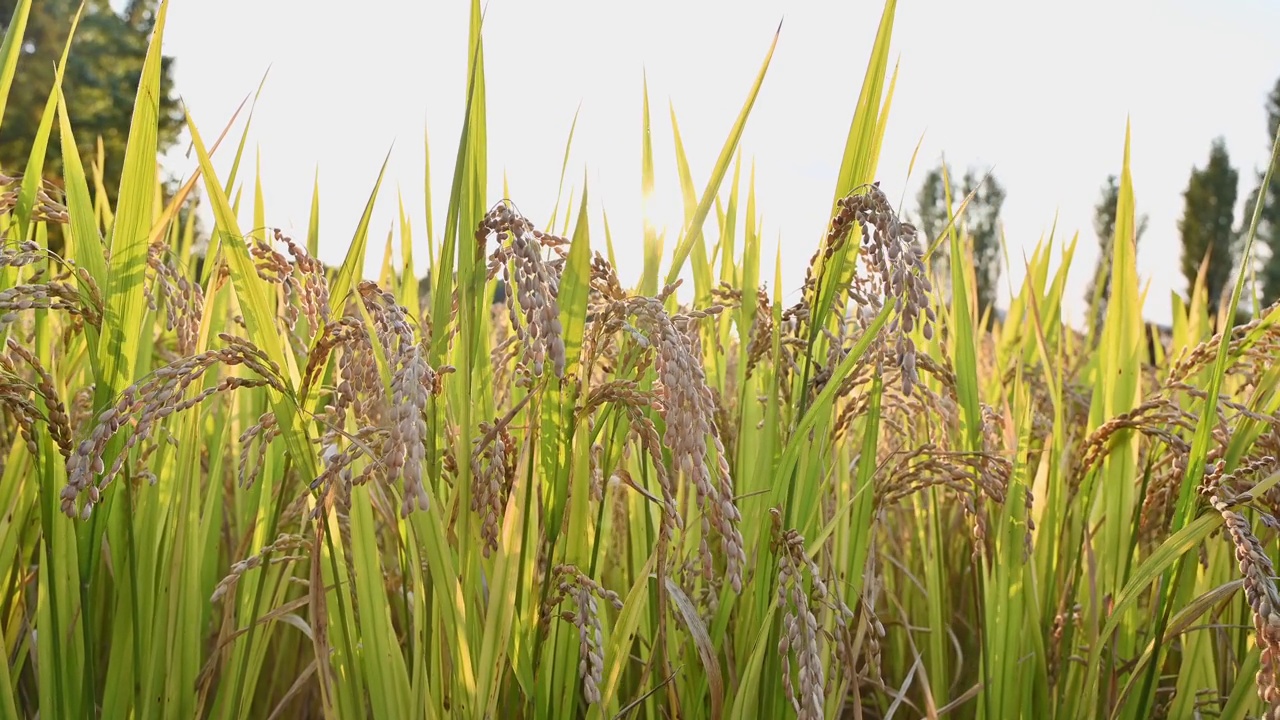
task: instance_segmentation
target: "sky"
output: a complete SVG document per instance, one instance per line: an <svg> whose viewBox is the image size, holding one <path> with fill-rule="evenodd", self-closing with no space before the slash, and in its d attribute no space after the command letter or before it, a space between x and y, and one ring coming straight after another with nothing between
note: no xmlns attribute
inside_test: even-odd
<svg viewBox="0 0 1280 720"><path fill-rule="evenodd" d="M1140 281L1151 283L1144 314L1152 321L1169 322L1171 292L1184 292L1177 225L1189 172L1207 162L1211 141L1221 135L1241 176L1236 219L1270 152L1263 102L1280 75L1280 3L1266 0L1023 3L1010 0L904 1L897 10L890 56L899 73L876 177L891 198L911 211L920 179L944 154L955 172L991 170L1008 194L1001 214L1011 260L1001 283L1021 283L1023 258L1055 228L1056 249L1080 233L1064 308L1071 323L1083 317L1084 293L1098 254L1091 216L1105 178L1120 172L1127 121L1132 127L1131 161L1137 208L1151 219L1138 251ZM516 206L539 226L546 225L559 194L579 198L585 177L594 237L602 237L601 213L607 211L622 279L637 278L642 261L641 160L642 82L649 82L657 185L649 220L666 231L668 258L683 221L670 118L673 107L698 191L704 186L781 21L779 44L742 139L744 184L753 162L767 254L761 277L772 278L773 243L781 249L784 293L793 301L827 221L841 156L883 5L879 2L701 2L654 0L643 3L488 0L484 30L490 199L501 199L504 173ZM388 173L372 221L370 269L378 262L401 195L414 226L419 274L426 271L424 134L429 134L433 215L440 234L465 102L468 1L364 0L360 9L298 0L173 0L165 33L165 52L175 58L176 86L206 140L216 135L270 68L249 135L245 197L252 198L253 161L259 151L267 222L304 238L317 169L321 196L321 258L341 261L388 151ZM167 155L166 170L186 177L196 165L185 141ZM559 183L565 145L575 112L579 113L563 192ZM226 174L235 145L226 143L214 160Z"/></svg>

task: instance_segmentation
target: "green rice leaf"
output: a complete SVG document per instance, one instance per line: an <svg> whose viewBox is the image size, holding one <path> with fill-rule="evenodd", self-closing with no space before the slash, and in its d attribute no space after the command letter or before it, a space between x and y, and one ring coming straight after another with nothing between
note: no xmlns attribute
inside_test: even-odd
<svg viewBox="0 0 1280 720"><path fill-rule="evenodd" d="M390 151L388 151L349 247L347 254L334 279L330 291L330 300L333 313L340 317L346 302L350 300L352 292L361 276L364 265L369 226L376 201L390 158Z"/></svg>
<svg viewBox="0 0 1280 720"><path fill-rule="evenodd" d="M768 69L781 32L780 24L746 100L713 167L711 177L691 218L687 221L667 274L665 284L671 284L677 279L694 245L702 240L702 226L711 208L730 163ZM647 106L646 102L646 126L647 122Z"/></svg>
<svg viewBox="0 0 1280 720"><path fill-rule="evenodd" d="M3 40L0 44L0 123L2 123L9 93L15 76L32 4L31 0L18 0L14 5L13 13L7 25Z"/></svg>

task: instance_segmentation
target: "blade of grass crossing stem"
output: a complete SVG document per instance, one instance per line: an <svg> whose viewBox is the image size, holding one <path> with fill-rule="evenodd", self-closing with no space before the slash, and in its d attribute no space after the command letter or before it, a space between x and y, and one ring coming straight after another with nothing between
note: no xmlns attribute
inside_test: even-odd
<svg viewBox="0 0 1280 720"><path fill-rule="evenodd" d="M1023 691L1026 686L1026 676L1036 672L1039 657L1034 651L1024 652L1023 644L1028 638L1025 604L1028 594L1023 590L1025 523L1025 505L1018 496L1026 490L1027 454L1031 438L1029 394L1020 364L1015 373L1013 407L1009 408L1006 417L1012 416L1018 426L1018 445L1010 478L1007 501L1000 506L992 531L995 547L984 580L984 622L982 638L983 666L986 670L984 681L991 682L991 688L980 696L980 717L1007 717L1024 707Z"/></svg>
<svg viewBox="0 0 1280 720"><path fill-rule="evenodd" d="M847 576L849 584L847 591L849 597L858 598L862 596L866 566L873 538L872 533L873 528L872 513L875 505L874 478L876 467L876 453L880 440L880 413L883 383L877 374L873 379L869 393L869 404L868 411L864 418L863 441L857 464L856 479L853 491L852 523L848 526L851 533L848 572Z"/></svg>
<svg viewBox="0 0 1280 720"><path fill-rule="evenodd" d="M51 708L51 714L63 713L68 717L91 716L94 708L90 638L91 621L85 618L81 563L89 561L80 557L75 523L59 511L57 498L66 481L64 464L55 461L57 451L49 434L43 433L36 437L37 452L33 458L41 487L40 518L41 533L39 575L37 582L37 622L51 631L37 634L36 644L39 657L51 660L37 664L41 708ZM62 94L61 84L69 47L80 17L78 11L56 71L54 84L43 115L24 180L23 195L30 189L34 200L35 185L43 176L44 158L53 120ZM54 343L47 310L36 310L35 316L34 352L45 368L55 368ZM47 417L50 412L48 401L38 393L35 397L35 410ZM47 248L47 226L41 221L35 234L37 244ZM52 269L49 261L40 261L35 268L46 273Z"/></svg>
<svg viewBox="0 0 1280 720"><path fill-rule="evenodd" d="M693 220L698 207L698 200L686 154L679 132L674 106L670 109L677 166L684 208L684 221L687 226ZM694 303L701 306L709 295L712 274L704 236L700 231L691 246L690 251L694 283ZM673 308L677 300L673 294L668 301L668 305ZM719 190L718 185L713 192L713 201ZM710 349L704 348L704 354L708 353ZM705 212L702 222L705 223Z"/></svg>
<svg viewBox="0 0 1280 720"><path fill-rule="evenodd" d="M605 236L606 252L606 258L613 267L617 267L616 257L610 227L606 210L602 208L602 225Z"/></svg>
<svg viewBox="0 0 1280 720"><path fill-rule="evenodd" d="M741 149L739 151L734 164L733 177L728 201L726 205L726 220L724 230L721 234L720 275L720 282L731 287L742 287L738 281L739 270L735 266L737 222L739 207L739 196L741 161ZM709 355L714 371L713 386L722 393L726 390L728 382L727 373L727 353L719 349L732 347L732 340L730 332L732 321L729 312L718 314L712 325L716 342L707 343L706 351ZM743 305L754 305L749 291L744 293Z"/></svg>
<svg viewBox="0 0 1280 720"><path fill-rule="evenodd" d="M275 313L268 299L269 289L259 277L234 214L221 187L217 185L214 168L194 123L188 114L187 119L188 128L192 135L215 216L215 235L221 250L225 251L232 282L244 313L245 325L251 342L255 343L285 374L286 387L295 389L300 379L296 362L291 353L286 353L275 323ZM273 401L280 406L276 412L283 412L280 421L294 417L296 412L283 397L275 397L279 393L273 393ZM312 452L298 453L294 459L307 473L314 470L314 456ZM293 452L299 448L289 447Z"/></svg>
<svg viewBox="0 0 1280 720"><path fill-rule="evenodd" d="M194 717L198 715L192 690L196 685L204 643L199 634L189 632L190 628L203 626L201 616L207 597L200 585L201 560L210 554L201 531L202 517L200 475L185 470L200 466L201 440L200 433L201 405L196 405L178 419L180 439L174 469L167 478L174 491L170 497L171 510L166 535L173 542L167 581L175 598L164 606L164 613L157 613L157 630L154 636L164 644L164 652L155 652L161 676L149 683L153 693L163 692L164 701L160 709L159 717ZM192 388L187 395L195 394Z"/></svg>
<svg viewBox="0 0 1280 720"><path fill-rule="evenodd" d="M781 243L776 244L773 295L771 305L768 309L772 316L770 344L775 358L781 350L782 282ZM776 372L770 374L767 380L769 392L765 393L764 428L783 427L781 396L782 392L782 374ZM746 524L748 535L744 535L744 546L753 541L764 542L763 538L771 533L771 521L768 517L767 509L757 505L755 523ZM777 451L777 445L782 436L775 433L766 433L762 444L758 447L750 465L770 467ZM771 489L771 499L767 507L775 507L779 493L776 478L786 477L781 472L762 479L759 489ZM772 590L762 583L758 587L757 606L758 614L762 614L772 599ZM765 385L766 380L762 379L760 384Z"/></svg>
<svg viewBox="0 0 1280 720"><path fill-rule="evenodd" d="M952 353L955 364L957 391L960 401L964 430L963 447L969 451L981 450L981 437L982 421L978 383L976 339L976 330L969 298L973 291L971 276L965 274L961 262L952 262L951 266L953 299L948 319L951 327ZM951 256L956 259L964 256L959 236L955 230L953 219L950 235Z"/></svg>
<svg viewBox="0 0 1280 720"><path fill-rule="evenodd" d="M839 386L862 358L876 335L887 321L892 305L886 304L869 325L859 339L832 372L831 379L818 394L791 434L775 472L777 478L785 478L789 476L800 458L801 454L809 445L809 433L822 418L830 420L831 416L830 410L834 403ZM783 492L784 483L780 482L775 486L775 492Z"/></svg>
<svg viewBox="0 0 1280 720"><path fill-rule="evenodd" d="M715 197L726 173L766 74L780 35L781 25L778 27L765 58L752 86L747 98L713 167L711 176L691 220L687 222L681 239L678 243L664 284L670 284L677 279L695 243L701 240L703 223L711 209Z"/></svg>
<svg viewBox="0 0 1280 720"><path fill-rule="evenodd" d="M1224 704L1218 720L1244 720L1251 717L1258 717L1258 712L1261 708L1257 695L1255 678L1260 666L1260 653L1249 653L1242 658L1241 664L1236 674L1235 682L1229 693L1227 700Z"/></svg>
<svg viewBox="0 0 1280 720"><path fill-rule="evenodd" d="M369 227L378 193L382 183L390 157L389 150L380 170L343 262L332 283L330 299L334 316L341 316L345 303L351 298L352 292L358 283L364 266Z"/></svg>
<svg viewBox="0 0 1280 720"><path fill-rule="evenodd" d="M369 686L369 698L374 717L407 717L410 705L409 682L408 674L397 636L391 620L391 612L383 582L384 574L381 563L369 486L363 485L352 489L351 517L352 559L355 567L354 580L359 607L360 634L363 645L362 657Z"/></svg>
<svg viewBox="0 0 1280 720"><path fill-rule="evenodd" d="M508 663L507 655L517 609L517 589L524 573L520 565L523 555L525 516L525 486L534 479L531 473L516 472L505 509L500 538L495 559L478 665L478 689L485 702L474 708L477 718L497 717L496 710L503 679Z"/></svg>
<svg viewBox="0 0 1280 720"><path fill-rule="evenodd" d="M739 270L736 266L736 259L737 251L736 244L737 218L739 207L739 193L741 170L742 152L740 147L734 161L733 177L730 188L729 198L726 205L726 224L721 239L720 280L732 286L737 286Z"/></svg>
<svg viewBox="0 0 1280 720"><path fill-rule="evenodd" d="M478 316L485 300L481 294L484 280L483 263L476 258L484 252L473 239L474 228L486 210L484 197L487 147L484 59L480 2L472 0L468 47L468 77L466 109L458 147L440 257L433 269L437 275L433 290L432 367L442 367L448 359L459 371L448 385L449 398L458 408L455 454L465 458L471 451L472 415L483 401L477 401L473 374L480 364ZM457 563L458 574L451 576L457 594L441 594L441 600L452 599L456 602L454 613L464 621L457 627L460 652L465 649L466 661L457 679L463 683L469 710L483 705L469 648L481 645L479 622L464 622L470 613L479 611L469 605L468 597L479 603L480 581L478 543L473 540L473 513L461 511L450 532L461 538ZM438 482L437 458L446 450L442 402L431 402L429 463ZM450 500L462 509L471 506L470 463L462 462L455 480L456 496ZM451 317L458 326L451 358L449 343ZM453 311L454 272L456 267L457 313Z"/></svg>
<svg viewBox="0 0 1280 720"><path fill-rule="evenodd" d="M520 574L516 588L516 601L512 608L519 618L537 618L540 597L532 591L537 567L535 556L541 535L540 516L536 513L524 511L522 515L522 525L521 558L517 567ZM517 624L518 632L512 634L508 652L511 659L511 670L527 703L529 698L536 698L535 657L540 631L536 630L528 623ZM540 491L533 454L539 441L536 433L532 433L528 441L529 456L525 464L525 473L523 508L530 508L535 506L535 491ZM531 411L523 415L523 422L532 423L537 414Z"/></svg>
<svg viewBox="0 0 1280 720"><path fill-rule="evenodd" d="M739 338L749 338L755 323L759 305L756 298L750 297L758 292L760 285L760 264L761 244L757 224L755 182L755 164L753 159L749 176L743 232L743 247L741 277L738 285L744 296L736 316L736 330ZM750 352L750 343L741 341L738 345L738 360L736 367L735 387L739 388L738 406L745 408L755 404L747 402L748 391L746 375ZM742 462L739 467L749 467L748 463ZM743 492L751 492L745 486ZM740 444L740 454L744 448Z"/></svg>
<svg viewBox="0 0 1280 720"><path fill-rule="evenodd" d="M14 684L19 667L11 667L11 663L5 663L3 675L0 679L0 711L7 717L19 718L15 699ZM7 658L12 657L4 637L4 633L0 633L0 654Z"/></svg>
<svg viewBox="0 0 1280 720"><path fill-rule="evenodd" d="M572 145L573 138L581 108L581 103L575 111L564 150L556 200L551 216L547 224L547 228L554 228L560 207L566 173ZM505 192L504 197L509 196Z"/></svg>
<svg viewBox="0 0 1280 720"><path fill-rule="evenodd" d="M434 645L437 649L442 643L428 643L429 619L437 603L431 597L431 588L426 574L425 559L417 543L412 542L413 528L408 522L402 521L400 530L406 539L403 545L408 573L412 583L412 601L408 607L407 619L410 624L406 631L407 641L411 646L410 658L412 717L438 718L443 714L441 685L444 678L431 671L431 655Z"/></svg>
<svg viewBox="0 0 1280 720"><path fill-rule="evenodd" d="M472 651L467 632L469 613L440 511L441 504L430 487L425 487L431 499L427 510L413 513L409 519L412 530L412 538L417 547L425 552L436 608L440 614L440 622L432 625L443 631L446 641L444 646L456 660L452 665L452 680L459 691L456 695L462 706L455 711L458 716L467 716L479 703Z"/></svg>
<svg viewBox="0 0 1280 720"><path fill-rule="evenodd" d="M550 380L542 400L540 457L544 477L551 483L551 493L547 503L546 542L551 543L561 530L561 521L569 494L569 464L573 456L574 423L573 419L578 389L577 385ZM577 376L580 364L581 340L586 318L591 256L587 210L587 195L584 177L584 191L578 215L578 219L561 283L559 299L562 334L565 344L565 378Z"/></svg>
<svg viewBox="0 0 1280 720"><path fill-rule="evenodd" d="M111 263L109 283L102 289L105 297L103 333L98 349L101 375L95 384L95 411L105 408L117 394L136 379L138 359L144 344L137 328L146 327L147 310L143 296L148 237L153 215L162 42L168 3L164 0L157 10L153 32L140 75L120 179L117 205L110 233ZM108 493L109 499L95 515L105 519L110 544L120 552L123 561L117 566L118 593L112 632L114 637L132 640L112 644L107 665L107 680L111 686L133 690L113 693L104 704L104 713L126 712L131 701L137 699L141 677L140 655L149 646L148 631L139 618L150 618L151 593L141 592L152 580L151 552L138 557L129 482L116 487L125 493L123 511L115 512L118 493ZM82 573L89 578L101 536L99 519L90 519L90 532L83 538ZM107 446L102 461L109 467L123 447L122 436L116 436Z"/></svg>
<svg viewBox="0 0 1280 720"><path fill-rule="evenodd" d="M1112 244L1112 296L1109 301L1100 350L1101 415L1094 414L1092 419L1110 418L1132 410L1141 402L1140 362L1143 340L1141 305L1136 267L1134 205L1130 163L1130 131L1127 123L1123 164L1117 206L1115 240ZM1133 514L1137 502L1139 455L1138 439L1132 430L1122 429L1116 435L1098 471L1103 524L1098 535L1099 584L1098 597L1114 596L1125 584L1132 560ZM1117 637L1116 652L1127 658L1135 640L1126 621L1125 631Z"/></svg>
<svg viewBox="0 0 1280 720"><path fill-rule="evenodd" d="M569 514L568 538L589 538L589 493L585 492L590 476L590 430L573 419L578 397L578 385L551 381L543 400L542 431L544 470L553 483L546 527L551 555L588 573L592 542L587 541L567 543L556 547L555 538L562 526L561 520L567 501ZM584 177L584 189L573 238L562 281L559 300L566 355L566 378L579 375L582 332L585 324L590 276L590 247L587 185ZM565 623L556 623L550 642L542 646L552 652L552 670L546 692L542 694L542 706L573 714L581 693L576 692L578 679L573 658L577 651ZM570 483L574 484L575 491L570 492Z"/></svg>
<svg viewBox="0 0 1280 720"><path fill-rule="evenodd" d="M152 189L155 182L161 69L161 49L169 0L162 0L156 15L153 34L144 62L129 132L110 242L111 271L109 286L103 289L107 300L104 314L112 316L112 322L104 324L104 328L114 328L104 338L100 349L103 377L97 387L95 408L104 408L118 392L135 380L134 373L142 338L132 330L143 326L142 320L146 313L144 294L144 274L147 258L147 237L152 215ZM115 452L111 452L108 464L114 460Z"/></svg>
<svg viewBox="0 0 1280 720"><path fill-rule="evenodd" d="M759 717L774 717L768 713L770 704L761 702L761 698L773 698L773 708L782 707L781 694L770 690L771 684L778 682L776 677L765 679L763 673L765 659L770 655L771 646L769 629L772 625L777 608L776 602L771 602L758 625L754 627L752 647L739 687L739 691L735 694L729 712L730 720L754 720ZM759 714L763 705L765 715Z"/></svg>
<svg viewBox="0 0 1280 720"><path fill-rule="evenodd" d="M887 0L884 6L852 121L846 141L830 213L835 213L837 201L866 181L867 174L875 167L870 160L881 104L881 95L888 62L888 55L896 8L896 0Z"/></svg>
<svg viewBox="0 0 1280 720"><path fill-rule="evenodd" d="M569 252L562 275L558 298L560 317L565 348L565 373L567 377L580 375L581 365L582 340L585 328L590 280L590 265L592 254L590 243L589 228L587 179L584 171L584 188Z"/></svg>
<svg viewBox="0 0 1280 720"><path fill-rule="evenodd" d="M317 167L315 172L306 241L307 252L313 258L318 258L318 248L320 224L320 200L319 171Z"/></svg>
<svg viewBox="0 0 1280 720"><path fill-rule="evenodd" d="M487 154L485 77L481 71L476 73L476 102L470 106L471 124L477 131L468 135L467 161L463 166L463 180L458 197L458 211L450 229L457 233L457 313L458 331L453 348L454 357L452 365L460 370L451 384L452 398L459 409L458 431L454 453L465 458L471 451L477 417L493 418L493 395L486 390L492 370L489 362L490 316L488 309L492 294L486 290L487 272L484 247L474 241L475 230L487 210ZM476 516L472 513L461 513L458 519L458 537L467 539L460 545L460 568L463 585L478 609L482 603L480 543L476 542ZM483 18L478 0L472 3L471 23L476 70L483 68L484 46L480 30ZM459 506L469 508L471 501L471 464L462 462L457 477ZM467 628L472 646L480 646L483 629L476 623Z"/></svg>
<svg viewBox="0 0 1280 720"><path fill-rule="evenodd" d="M698 196L679 129L674 104L669 102L669 111L673 134L673 145L675 154L677 173L683 206L683 221L687 228L694 218L698 207Z"/></svg>
<svg viewBox="0 0 1280 720"><path fill-rule="evenodd" d="M65 104L65 98L59 93L60 134L67 205L70 222L66 230L69 246L69 257L79 265L87 270L99 288L107 287L109 280L105 251L97 226L84 169L81 163ZM86 323L85 328L89 342L88 356L95 379L100 375L98 350L99 330Z"/></svg>
<svg viewBox="0 0 1280 720"><path fill-rule="evenodd" d="M579 654L578 631L568 623L557 622L552 646L555 650L551 692L548 699L552 702L553 714L576 717L582 697L579 686ZM586 491L590 478L590 452L581 451L572 453L571 481L576 485L569 498L568 538L582 539L589 537L590 509L590 494ZM563 544L559 555L565 563L586 571L591 551L590 542L568 542ZM589 430L584 423L575 423L573 448L589 448Z"/></svg>
<svg viewBox="0 0 1280 720"><path fill-rule="evenodd" d="M108 236L114 224L114 214L110 205L105 183L105 148L101 135L97 139L95 158L91 163L91 169L95 191L95 210L100 219L103 230Z"/></svg>
<svg viewBox="0 0 1280 720"><path fill-rule="evenodd" d="M239 165L244 155L244 147L248 142L248 129L253 125L253 110L257 105L257 98L261 94L266 78L265 73L255 94L248 110L248 116L244 122L236 152L232 159L232 168L229 173L223 191L227 196L236 189L236 178L239 173ZM210 278L219 264L214 261L209 261L201 271L200 280L202 286L209 286ZM223 133L229 131L230 127L244 108L244 102L240 103ZM206 258L215 258L214 249L210 248ZM221 138L214 142L214 150L218 149ZM193 175L192 182L196 179Z"/></svg>
<svg viewBox="0 0 1280 720"><path fill-rule="evenodd" d="M476 5L472 3L472 24L470 32L466 105L456 155L443 235L438 255L433 256L431 301L432 310L430 366L440 368L447 364L451 323L454 317L453 300L455 269L457 262L459 216L462 212L463 183L468 165L476 162L475 153L477 145L484 142L484 116L475 109L483 106L483 63L479 45L480 40ZM433 398L430 404L430 428L428 454L428 467L433 483L440 483L438 458L444 455L443 410L440 402ZM473 133L482 136L479 144L471 140ZM462 484L462 494L468 489Z"/></svg>
<svg viewBox="0 0 1280 720"><path fill-rule="evenodd" d="M882 102L884 82L888 66L888 56L897 0L889 0L884 7L847 137L829 217L834 216L838 201L873 178L884 128L878 126L887 119L889 102ZM826 326L834 309L832 305L840 288L846 287L852 272L857 243L846 243L846 249L829 259L822 257L816 270L820 283L812 309L813 314L808 341L808 351L812 355L821 330Z"/></svg>
<svg viewBox="0 0 1280 720"><path fill-rule="evenodd" d="M402 260L399 297L400 303L409 309L412 316L421 320L420 316L421 310L418 285L413 254L413 245L411 223L405 212L402 197L398 197L399 225L401 241L401 252Z"/></svg>
<svg viewBox="0 0 1280 720"><path fill-rule="evenodd" d="M394 243L395 231L393 227L388 227L384 245L383 256L377 282L380 287L394 289L398 298L400 288L397 279L397 273L394 254Z"/></svg>
<svg viewBox="0 0 1280 720"><path fill-rule="evenodd" d="M655 180L649 97L646 73L643 83L641 202L644 246L644 261L638 290L640 294L652 296L658 292L658 275L660 268L662 253L662 241L656 229L652 224L650 210L655 184Z"/></svg>
<svg viewBox="0 0 1280 720"><path fill-rule="evenodd" d="M884 99L880 106L880 110L872 142L869 148L869 157L867 164L873 173L877 165L883 144L883 140L887 130L889 116L896 87L901 62L895 62L893 70L889 77L888 86L884 91ZM886 35L885 50L887 55L888 42Z"/></svg>
<svg viewBox="0 0 1280 720"><path fill-rule="evenodd" d="M99 233L88 186L67 111L67 102L59 89L58 100L59 127L68 212L70 220L67 230L70 258L87 271L100 288L108 286L108 272L105 253ZM78 566L76 530L51 504L59 488L46 486L45 493L49 501L41 503L41 517L46 538L51 538L51 547L46 547L46 561L53 557L70 560L64 572L74 576L74 582L67 589L68 593L79 587L79 607L91 607L89 582L80 583L79 578L89 579ZM92 647L91 614L80 614L81 632L78 638L66 634L69 629L69 608L63 607L58 623L47 625L72 639L69 647L77 647L77 638L83 648ZM87 323L84 327L88 343L86 355L90 361L93 380L101 379L98 350L100 332ZM79 686L92 695L96 682L92 653L81 650L84 656L82 682ZM63 643L55 643L46 657L59 657ZM42 563L43 576L59 568ZM40 683L42 688L47 684L52 692L57 684ZM69 689L64 687L58 693L61 698ZM45 703L42 697L41 707L56 708ZM64 601L69 601L73 594L66 594ZM67 716L80 716L73 711ZM56 478L47 477L50 483Z"/></svg>
<svg viewBox="0 0 1280 720"><path fill-rule="evenodd" d="M266 240L265 230L266 218L261 167L261 147L257 146L255 156L253 224L249 235L258 237L262 241Z"/></svg>
<svg viewBox="0 0 1280 720"><path fill-rule="evenodd" d="M182 611L176 618L176 628L171 626L165 632L172 634L195 625L204 626L210 613L205 590L214 586L223 576L218 553L205 551L219 542L223 512L222 497L216 484L209 483L204 491L203 508L191 508L196 517L178 515L179 522L191 523L194 541L187 545L186 565L181 568L183 594ZM192 467L198 464L200 447L224 447L230 432L230 423L208 423L215 426L206 433L200 415L201 405L191 409L183 427L178 468ZM195 712L192 702L201 707L205 698L202 693L198 699L193 697L190 688L195 686L195 672L199 667L201 646L188 640L183 646L186 653L195 655L186 661L197 663L188 670L166 678L166 701L171 707L175 702L183 709L176 712L169 711L168 716L192 716ZM216 317L224 317L226 292L218 292L217 296L204 303L194 351L206 351ZM224 459L222 453L214 453L210 459L209 477L218 477ZM179 491L183 494L199 495L200 491L193 474L188 482L194 486ZM210 374L204 378L203 389L215 387L219 379Z"/></svg>
<svg viewBox="0 0 1280 720"><path fill-rule="evenodd" d="M951 262L953 301L947 319L951 333L951 356L955 362L956 390L960 405L963 432L959 444L961 449L971 452L981 450L981 432L982 424L977 369L977 348L972 305L969 298L973 291L972 276L964 272L960 262ZM950 698L946 671L949 648L944 639L946 628L941 625L940 599L934 598L931 592L928 602L930 618L930 634L928 639L929 677L935 702L943 706ZM932 582L948 575L942 565L947 543L937 513L930 513L932 521L928 526L932 554L928 561ZM964 256L953 217L948 232L952 259ZM991 679L986 670L984 654L981 674L984 690L991 687ZM940 499L937 492L930 492L931 500L935 502ZM944 167L944 188L949 184ZM961 594L965 589L955 588L953 594ZM951 202L947 194L948 208Z"/></svg>
<svg viewBox="0 0 1280 720"><path fill-rule="evenodd" d="M428 254L428 261L432 262L436 259L435 249L434 218L432 205L430 147L429 134L428 130L424 125L424 192L425 226Z"/></svg>
<svg viewBox="0 0 1280 720"><path fill-rule="evenodd" d="M241 132L240 137L224 187L224 192L229 196L235 189L240 166L243 158L257 102L265 85L267 73L264 74L250 104L250 109L246 119L246 123Z"/></svg>
<svg viewBox="0 0 1280 720"><path fill-rule="evenodd" d="M623 601L623 606L605 643L604 652L604 669L602 673L601 696L609 707L592 706L588 714L589 720L597 720L605 716L614 717L617 711L617 690L627 663L637 630L646 611L649 598L649 580L657 560L656 547L636 577L635 581Z"/></svg>

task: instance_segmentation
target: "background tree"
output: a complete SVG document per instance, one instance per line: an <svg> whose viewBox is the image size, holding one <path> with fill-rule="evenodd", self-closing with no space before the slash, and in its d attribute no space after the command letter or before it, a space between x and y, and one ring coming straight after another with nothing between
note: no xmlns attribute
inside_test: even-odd
<svg viewBox="0 0 1280 720"><path fill-rule="evenodd" d="M1213 142L1208 163L1205 168L1193 168L1184 197L1185 201L1184 212L1179 224L1183 247L1181 267L1189 290L1195 285L1201 264L1207 255L1209 259L1206 274L1206 286L1211 312L1216 312L1224 289L1230 281L1239 253L1238 234L1234 227L1234 210L1238 189L1238 171L1231 166L1224 139L1220 137Z"/></svg>
<svg viewBox="0 0 1280 720"><path fill-rule="evenodd" d="M975 268L976 290L979 315L994 306L1002 270L1001 255L1000 222L999 214L1006 196L1004 189L993 176L981 177L970 169L964 178L961 192L956 200L961 201L971 193L975 193L974 198L967 207L960 221L967 235L971 238Z"/></svg>
<svg viewBox="0 0 1280 720"><path fill-rule="evenodd" d="M129 0L118 13L108 0L88 0L66 65L63 88L84 164L96 157L98 137L102 140L105 155L104 181L110 201L114 204L139 80L159 0ZM0 167L9 170L24 170L54 78L54 71L80 0L41 0L33 2L0 136ZM162 153L177 141L184 119L174 90L172 57L164 57L162 64L159 128L159 149ZM61 153L57 151L58 133L53 133L44 171L46 178L61 186ZM0 0L0 35L13 17L17 0Z"/></svg>
<svg viewBox="0 0 1280 720"><path fill-rule="evenodd" d="M920 189L917 194L917 213L913 220L926 246L935 242L946 227L949 221L947 209L943 170L946 163L942 163L926 173ZM949 286L949 263L948 246L944 243L938 247L931 257L930 261L935 279L935 286L944 288ZM946 175L950 178L950 172L948 167Z"/></svg>
<svg viewBox="0 0 1280 720"><path fill-rule="evenodd" d="M1001 259L999 229L999 214L1005 198L1005 191L994 177L985 177L972 170L967 171L958 188L953 185L951 194L952 206L949 213L944 177L954 183L954 177L944 161L926 174L917 196L917 210L913 222L930 243L935 242L947 227L951 213L958 211L965 197L976 190L975 196L957 220L958 228L972 239L979 312L983 312L994 303L997 285L1001 271ZM950 288L950 261L947 243L942 243L932 257L931 262L937 287Z"/></svg>
<svg viewBox="0 0 1280 720"><path fill-rule="evenodd" d="M1280 299L1280 172L1275 172L1265 189L1264 203L1256 237L1263 256L1259 274L1264 304L1268 305ZM1280 122L1280 80L1277 81L1265 103L1268 135L1267 141L1268 157ZM1265 177L1265 169L1257 174L1256 185L1249 197L1249 201L1244 208L1245 216L1241 219L1246 233L1259 194L1264 191L1261 185Z"/></svg>
<svg viewBox="0 0 1280 720"><path fill-rule="evenodd" d="M1099 247L1099 255L1092 278L1086 291L1085 300L1087 305L1093 306L1095 293L1098 295L1097 305L1093 308L1093 327L1100 327L1111 292L1111 262L1114 240L1119 191L1118 178L1114 175L1109 175L1101 191L1101 197L1096 205L1093 224ZM1147 229L1149 218L1145 214L1138 219L1135 237L1135 245L1139 242Z"/></svg>

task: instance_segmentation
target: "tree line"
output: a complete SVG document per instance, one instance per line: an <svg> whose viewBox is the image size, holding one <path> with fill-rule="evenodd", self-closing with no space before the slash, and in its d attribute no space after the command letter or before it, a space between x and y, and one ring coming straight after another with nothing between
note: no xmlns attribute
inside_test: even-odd
<svg viewBox="0 0 1280 720"><path fill-rule="evenodd" d="M1183 197L1183 210L1177 224L1181 245L1180 269L1189 294L1203 268L1210 312L1215 313L1224 302L1228 302L1233 279L1242 261L1252 262L1259 297L1265 307L1280 299L1280 173L1275 174L1264 188L1265 172L1256 170L1253 185L1238 219L1236 213L1241 173L1231 162L1223 137L1212 140L1206 164L1192 168ZM982 178L971 168L958 183L944 159L926 174L916 198L916 212L911 218L925 237L935 241L945 230L965 197L975 194L956 223L972 253L979 313L993 307L1002 270L1000 215L1006 192L993 174ZM1111 292L1110 261L1115 232L1119 187L1115 174L1106 178L1094 209L1093 227L1099 246L1099 256L1084 298L1090 310L1089 322L1094 326L1101 322ZM1265 100L1266 131L1265 146L1269 150L1280 123L1280 79ZM1254 207L1260 194L1265 195L1252 258L1241 258ZM934 266L938 287L948 288L950 275L946 243L940 243L935 252ZM1138 218L1134 241L1139 243L1148 228L1149 216Z"/></svg>

